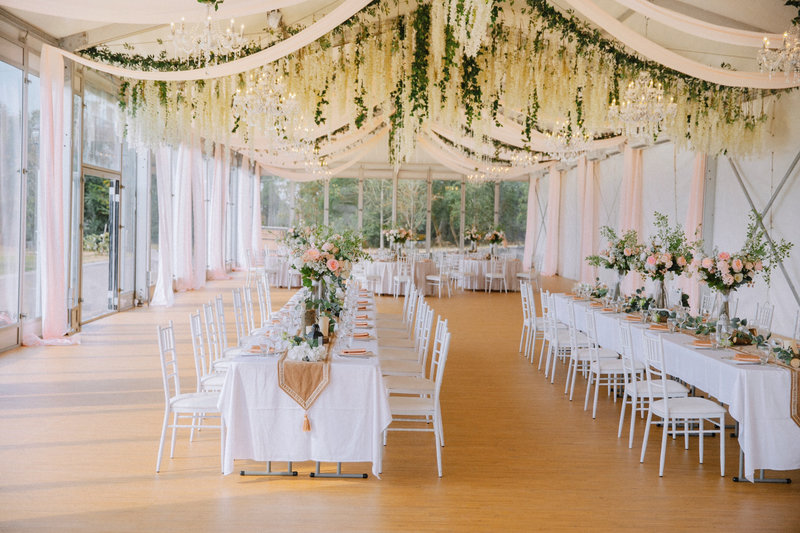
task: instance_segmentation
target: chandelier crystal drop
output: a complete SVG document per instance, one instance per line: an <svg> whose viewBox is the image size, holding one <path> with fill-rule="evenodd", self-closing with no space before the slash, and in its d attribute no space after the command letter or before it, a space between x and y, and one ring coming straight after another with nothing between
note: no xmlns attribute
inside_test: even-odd
<svg viewBox="0 0 800 533"><path fill-rule="evenodd" d="M233 54L237 59L247 42L245 37L243 24L237 29L233 18L227 27L218 26L213 23L211 13L211 5L207 4L206 8L207 12L206 21L202 24L187 25L183 18L179 24L171 23L170 27L172 38L177 54L187 56L191 58L200 58L206 66L212 63L212 59Z"/></svg>
<svg viewBox="0 0 800 533"><path fill-rule="evenodd" d="M800 81L800 26L794 25L790 30L784 33L783 38L782 46L778 47L772 47L772 43L764 36L762 48L758 52L757 60L760 71L768 73L771 79L776 72L783 71L787 78L792 77L793 81Z"/></svg>
<svg viewBox="0 0 800 533"><path fill-rule="evenodd" d="M660 83L655 84L648 72L640 72L637 78L629 83L625 90L619 103L614 100L610 106L608 112L609 119L615 129L627 137L645 142L649 144L655 141L662 129L666 120L675 116L677 112L677 105L672 98L666 103L663 89Z"/></svg>

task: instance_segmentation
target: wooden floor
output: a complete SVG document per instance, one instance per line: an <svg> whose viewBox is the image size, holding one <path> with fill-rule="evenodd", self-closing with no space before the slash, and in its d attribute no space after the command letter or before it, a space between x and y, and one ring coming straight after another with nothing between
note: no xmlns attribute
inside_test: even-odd
<svg viewBox="0 0 800 533"><path fill-rule="evenodd" d="M79 346L18 349L0 355L0 531L233 531L276 530L354 531L581 530L751 530L800 531L800 471L791 472L795 485L733 484L738 451L735 439L728 440L727 477L718 476L718 447L713 440L706 447L705 465L698 465L696 441L685 452L681 441L670 442L664 479L658 478L658 440L650 447L644 465L638 459L642 425L637 428L637 445L629 451L626 438L617 440L618 405L602 395L596 421L583 408L583 386L578 387L575 401L569 402L563 394L564 368L560 367L553 386L517 353L521 318L519 294L464 293L431 304L449 319L454 336L445 376L442 404L447 446L443 450L444 478L437 478L432 434L389 434L382 479L350 480L309 480L312 463L300 463L298 478L247 478L219 475L218 434L209 430L191 445L186 434L180 434L174 459L165 458L160 475L154 472L163 405L155 326L172 318L176 324L185 388L195 387L187 313L218 292L241 284L240 279L210 283L207 290L178 295L174 308L137 309L87 324ZM399 310L402 300L380 299L380 310ZM275 306L287 300L289 291L275 290ZM369 465L345 465L348 471L369 471ZM264 465L237 461L237 468Z"/></svg>

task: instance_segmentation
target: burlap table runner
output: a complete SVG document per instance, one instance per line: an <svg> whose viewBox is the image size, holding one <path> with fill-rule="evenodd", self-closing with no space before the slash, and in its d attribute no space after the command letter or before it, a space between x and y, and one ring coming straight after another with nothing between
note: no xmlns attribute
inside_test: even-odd
<svg viewBox="0 0 800 533"><path fill-rule="evenodd" d="M307 412L325 388L329 382L330 368L329 360L318 362L293 361L287 360L285 354L278 362L278 373L279 387L296 402L305 411L302 429L306 432L311 430L310 422L308 418Z"/></svg>

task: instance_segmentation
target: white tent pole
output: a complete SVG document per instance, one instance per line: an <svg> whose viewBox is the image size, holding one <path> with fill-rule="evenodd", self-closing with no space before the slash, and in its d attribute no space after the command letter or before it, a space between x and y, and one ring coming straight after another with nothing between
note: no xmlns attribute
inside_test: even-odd
<svg viewBox="0 0 800 533"><path fill-rule="evenodd" d="M363 231L363 209L364 199L363 195L364 177L364 171L363 164L360 164L358 174L358 194L357 227L359 231Z"/></svg>
<svg viewBox="0 0 800 533"><path fill-rule="evenodd" d="M459 243L459 250L463 252L464 244L465 220L465 198L466 194L465 185L465 180L462 176L461 185L461 193L460 220Z"/></svg>
<svg viewBox="0 0 800 533"><path fill-rule="evenodd" d="M393 171L392 186L392 225L393 227L397 225L397 201L398 183L399 167L396 165Z"/></svg>

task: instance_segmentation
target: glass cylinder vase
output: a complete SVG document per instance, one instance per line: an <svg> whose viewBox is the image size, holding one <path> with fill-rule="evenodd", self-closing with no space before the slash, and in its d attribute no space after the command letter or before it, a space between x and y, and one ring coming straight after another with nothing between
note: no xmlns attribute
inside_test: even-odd
<svg viewBox="0 0 800 533"><path fill-rule="evenodd" d="M608 295L611 300L615 300L619 298L620 294L621 284L624 278L625 274L621 272L614 270L613 273L613 277L610 284L609 289Z"/></svg>
<svg viewBox="0 0 800 533"><path fill-rule="evenodd" d="M653 295L654 303L654 307L657 309L667 309L667 293L664 279L659 280L655 280L655 286Z"/></svg>

